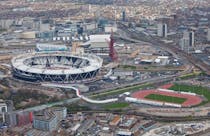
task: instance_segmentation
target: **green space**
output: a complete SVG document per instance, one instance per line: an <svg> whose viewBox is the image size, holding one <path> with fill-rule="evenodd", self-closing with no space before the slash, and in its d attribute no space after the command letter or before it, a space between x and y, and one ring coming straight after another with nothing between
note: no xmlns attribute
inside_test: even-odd
<svg viewBox="0 0 210 136"><path fill-rule="evenodd" d="M169 88L170 90L179 91L186 92L190 92L195 93L199 95L202 95L208 100L202 103L203 104L210 102L210 89L205 87L193 85L176 84L175 84L170 88Z"/></svg>
<svg viewBox="0 0 210 136"><path fill-rule="evenodd" d="M16 92L7 91L2 95L0 95L0 98L4 99L8 99L13 101L15 109L18 109L30 107L41 104L43 104L47 101L51 101L51 98L48 96L42 93L40 93L35 90L19 90ZM25 105L20 104L23 102L27 102L27 104Z"/></svg>
<svg viewBox="0 0 210 136"><path fill-rule="evenodd" d="M0 33L7 31L8 30L4 29L0 28Z"/></svg>
<svg viewBox="0 0 210 136"><path fill-rule="evenodd" d="M188 74L184 75L183 75L179 77L182 81L183 80L194 78L202 74L201 72L195 72L191 73Z"/></svg>
<svg viewBox="0 0 210 136"><path fill-rule="evenodd" d="M109 110L116 109L120 109L125 108L129 106L129 103L124 102L121 102L117 103L113 103L107 104L103 106L104 108Z"/></svg>
<svg viewBox="0 0 210 136"><path fill-rule="evenodd" d="M186 98L182 98L170 96L163 95L157 94L150 94L148 95L144 98L148 99L160 101L164 102L168 102L172 103L181 104L186 101Z"/></svg>
<svg viewBox="0 0 210 136"><path fill-rule="evenodd" d="M136 68L136 66L130 65L120 65L119 67L124 69L128 69L135 70Z"/></svg>
<svg viewBox="0 0 210 136"><path fill-rule="evenodd" d="M109 90L103 93L92 95L93 98L99 98L108 96L113 95L111 96L116 95L117 95L127 92L133 92L138 91L147 87L152 87L152 85L148 83L144 83L146 84L132 86L123 88L121 89Z"/></svg>
<svg viewBox="0 0 210 136"><path fill-rule="evenodd" d="M88 111L91 109L89 107L82 105L76 104L78 103L72 103L74 104L66 105L64 106L67 107L67 111L69 112L73 112L84 111Z"/></svg>

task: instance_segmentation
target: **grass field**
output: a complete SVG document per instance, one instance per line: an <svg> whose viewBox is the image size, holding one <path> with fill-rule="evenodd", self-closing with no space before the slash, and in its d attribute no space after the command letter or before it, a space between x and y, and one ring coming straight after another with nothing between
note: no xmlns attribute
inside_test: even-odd
<svg viewBox="0 0 210 136"><path fill-rule="evenodd" d="M186 98L182 98L170 96L168 96L157 94L150 94L148 95L144 98L148 99L160 101L164 102L168 102L172 103L181 104L185 102L186 100Z"/></svg>
<svg viewBox="0 0 210 136"><path fill-rule="evenodd" d="M84 106L82 106L77 103L72 103L74 104L65 105L66 108L67 106L67 111L70 112L74 112L83 111L87 111L91 110L90 107Z"/></svg>
<svg viewBox="0 0 210 136"><path fill-rule="evenodd" d="M195 77L200 75L204 73L199 72L195 72L193 73L192 73L180 76L179 78L183 80L192 78L196 78Z"/></svg>
<svg viewBox="0 0 210 136"><path fill-rule="evenodd" d="M113 103L104 105L104 108L107 109L111 110L112 109L120 109L125 108L129 106L129 103L124 102L121 102L117 103Z"/></svg>
<svg viewBox="0 0 210 136"><path fill-rule="evenodd" d="M178 84L173 85L171 88L168 89L176 91L189 92L195 93L199 95L202 95L208 100L201 103L203 104L200 105L210 102L210 89L209 89L205 87L200 86L188 85Z"/></svg>
<svg viewBox="0 0 210 136"><path fill-rule="evenodd" d="M199 95L202 95L206 97L206 100L207 98L210 103L210 89L209 89L205 87L200 86L188 85L176 84L174 85L170 88L168 89L176 91L189 92L195 93Z"/></svg>

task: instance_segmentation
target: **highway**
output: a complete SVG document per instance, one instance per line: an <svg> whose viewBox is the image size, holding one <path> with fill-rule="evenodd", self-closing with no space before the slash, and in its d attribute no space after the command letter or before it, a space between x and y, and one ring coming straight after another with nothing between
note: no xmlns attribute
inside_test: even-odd
<svg viewBox="0 0 210 136"><path fill-rule="evenodd" d="M192 117L186 116L170 116L170 113L168 116L158 115L147 113L141 112L137 110L129 109L131 110L124 112L126 111L121 111L117 110L109 111L111 113L116 114L133 115L144 117L148 119L162 122L175 122L192 121L205 121L210 119L210 116L190 116ZM93 110L89 111L82 111L85 113L105 113L108 111L104 110ZM180 113L179 113L180 115L182 114ZM176 112L175 114L177 114Z"/></svg>

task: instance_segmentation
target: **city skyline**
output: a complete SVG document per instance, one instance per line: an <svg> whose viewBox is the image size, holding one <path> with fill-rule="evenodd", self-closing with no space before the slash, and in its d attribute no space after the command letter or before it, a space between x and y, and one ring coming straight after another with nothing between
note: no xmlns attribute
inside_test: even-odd
<svg viewBox="0 0 210 136"><path fill-rule="evenodd" d="M182 136L189 135L208 136L210 128L210 25L210 0L80 0L1 0L0 5L0 134L7 136L15 135L38 136L155 136Z"/></svg>

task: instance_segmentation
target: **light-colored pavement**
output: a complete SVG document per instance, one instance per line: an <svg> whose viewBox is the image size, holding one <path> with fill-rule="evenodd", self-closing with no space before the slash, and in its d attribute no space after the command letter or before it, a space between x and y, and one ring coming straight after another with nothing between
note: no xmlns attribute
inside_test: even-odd
<svg viewBox="0 0 210 136"><path fill-rule="evenodd" d="M71 85L67 84L63 84L49 83L42 83L43 86L56 88L69 89L73 89L76 93L77 97L80 98L85 101L89 103L100 104L102 104L114 102L118 101L118 98L109 99L103 100L94 100L84 96L85 95L81 95L80 90L75 87L74 87Z"/></svg>

